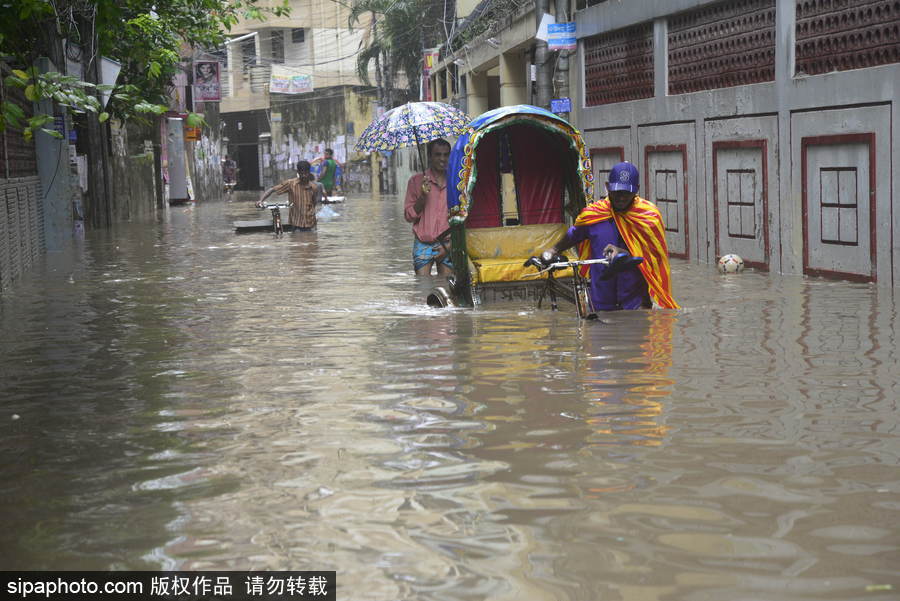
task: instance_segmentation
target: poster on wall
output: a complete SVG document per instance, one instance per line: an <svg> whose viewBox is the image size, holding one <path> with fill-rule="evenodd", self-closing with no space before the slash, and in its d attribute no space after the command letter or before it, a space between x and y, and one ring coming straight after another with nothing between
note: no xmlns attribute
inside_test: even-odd
<svg viewBox="0 0 900 601"><path fill-rule="evenodd" d="M198 61L194 63L193 71L194 75L194 102L221 101L220 78L220 66L218 62L212 61Z"/></svg>
<svg viewBox="0 0 900 601"><path fill-rule="evenodd" d="M431 49L425 49L423 57L423 73L426 75L430 74L439 59L439 48L435 48Z"/></svg>
<svg viewBox="0 0 900 601"><path fill-rule="evenodd" d="M277 65L272 65L271 69L270 88L270 93L296 94L310 92L314 91L312 75L300 73L292 68Z"/></svg>

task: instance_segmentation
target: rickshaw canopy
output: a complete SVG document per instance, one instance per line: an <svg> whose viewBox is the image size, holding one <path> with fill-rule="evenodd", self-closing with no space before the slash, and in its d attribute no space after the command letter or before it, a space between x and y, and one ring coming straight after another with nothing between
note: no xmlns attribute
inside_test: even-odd
<svg viewBox="0 0 900 601"><path fill-rule="evenodd" d="M561 222L564 191L568 189L579 196L578 203L583 206L593 200L593 177L590 160L581 133L564 119L544 109L529 105L513 105L491 110L474 119L456 141L449 160L447 198L451 224L465 223L469 228L501 226L500 176L504 173L513 173L521 225Z"/></svg>

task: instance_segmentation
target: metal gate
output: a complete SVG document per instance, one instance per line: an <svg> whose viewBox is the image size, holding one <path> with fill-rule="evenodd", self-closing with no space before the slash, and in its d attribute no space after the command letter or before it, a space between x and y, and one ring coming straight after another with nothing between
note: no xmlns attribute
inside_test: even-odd
<svg viewBox="0 0 900 601"><path fill-rule="evenodd" d="M25 141L21 128L7 127L0 135L0 294L5 293L16 279L28 271L45 251L44 222L43 206L40 182L37 172L37 158L33 141ZM32 103L26 100L21 90L4 85L2 81L10 71L4 64L0 70L0 99L19 105L28 117L32 115Z"/></svg>
<svg viewBox="0 0 900 601"><path fill-rule="evenodd" d="M0 180L0 294L8 291L13 282L29 270L42 256L45 250L43 205L41 198L39 177L31 177Z"/></svg>

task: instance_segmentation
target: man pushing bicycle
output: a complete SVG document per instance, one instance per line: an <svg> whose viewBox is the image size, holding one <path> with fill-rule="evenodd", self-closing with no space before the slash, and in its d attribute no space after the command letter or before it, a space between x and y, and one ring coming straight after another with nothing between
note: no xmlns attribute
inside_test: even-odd
<svg viewBox="0 0 900 601"><path fill-rule="evenodd" d="M556 262L556 256L578 244L579 259L607 259L607 262L579 266L584 276L590 271L590 297L594 311L651 308L654 304L661 308L679 308L672 295L668 253L662 216L654 204L636 195L639 189L639 172L631 162L621 162L612 167L606 184L608 196L587 206L559 241L542 253L539 262L544 265Z"/></svg>
<svg viewBox="0 0 900 601"><path fill-rule="evenodd" d="M316 182L311 173L311 166L308 161L302 160L296 164L297 177L289 179L265 191L256 203L256 207L262 207L264 200L273 194L288 194L290 206L289 221L294 231L301 230L314 230L317 224L316 205L322 201L322 187Z"/></svg>

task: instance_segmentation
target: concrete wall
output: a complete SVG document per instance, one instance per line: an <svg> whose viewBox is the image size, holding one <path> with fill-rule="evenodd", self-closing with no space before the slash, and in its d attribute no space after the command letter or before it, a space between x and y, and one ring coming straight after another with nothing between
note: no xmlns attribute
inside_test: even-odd
<svg viewBox="0 0 900 601"><path fill-rule="evenodd" d="M770 81L678 94L669 94L670 54L665 47L674 19L693 9L739 3L672 0L662 4L611 1L575 13L580 47L572 66L573 122L585 133L586 141L593 150L599 182L606 180L603 172L619 156L636 163L642 173L641 195L664 206L672 255L707 264L722 254L735 251L756 267L785 273L817 275L900 286L900 249L893 233L900 230L900 178L890 177L898 167L900 66L896 63L810 75L797 71L798 8L795 0L771 0L774 17L774 77ZM600 35L647 21L653 21L654 59L654 96L646 99L586 106L585 44ZM895 28L900 22L900 15L894 14L878 27ZM896 54L896 40L886 50ZM850 1L850 10L864 3Z"/></svg>
<svg viewBox="0 0 900 601"><path fill-rule="evenodd" d="M369 183L361 181L365 173L369 173L368 155L357 153L354 148L359 135L371 121L375 98L363 89L343 86L301 95L278 95L272 107L271 142L268 161L273 177L269 185L293 176L295 163L302 158L310 161L322 156L325 148L332 148L335 152L335 158L342 163L357 162L352 170L353 188L360 191L369 191Z"/></svg>
<svg viewBox="0 0 900 601"><path fill-rule="evenodd" d="M206 124L201 131L200 141L186 142L186 150L195 200L200 202L217 201L224 199L224 181L222 175L222 162L224 158L223 136L224 130L221 124L218 103L210 102L198 104L197 110L203 114Z"/></svg>

